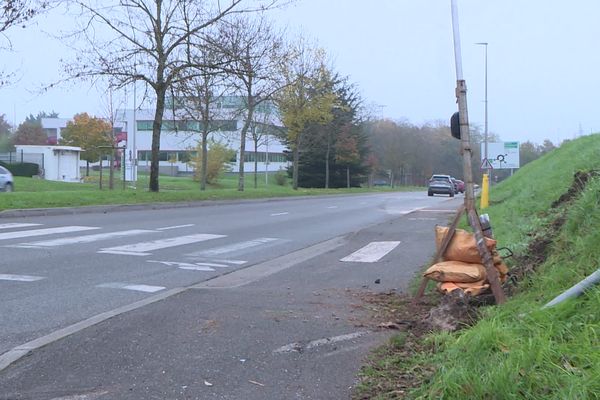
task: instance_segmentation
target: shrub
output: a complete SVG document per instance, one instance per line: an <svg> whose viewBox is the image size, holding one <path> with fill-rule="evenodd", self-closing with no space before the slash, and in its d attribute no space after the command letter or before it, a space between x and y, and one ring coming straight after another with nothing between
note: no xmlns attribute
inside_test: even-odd
<svg viewBox="0 0 600 400"><path fill-rule="evenodd" d="M280 186L285 186L287 183L287 175L284 171L280 170L274 175L275 183Z"/></svg>
<svg viewBox="0 0 600 400"><path fill-rule="evenodd" d="M1 161L0 164L6 168L15 176L31 177L39 174L39 168L38 164L32 163L27 163L7 164Z"/></svg>
<svg viewBox="0 0 600 400"><path fill-rule="evenodd" d="M235 151L216 141L211 141L207 144L209 148L207 154L208 161L207 164L206 179L207 183L215 183L222 174L231 170L229 163L235 156ZM194 168L194 181L201 181L202 153L201 144L198 144L197 155L189 162Z"/></svg>

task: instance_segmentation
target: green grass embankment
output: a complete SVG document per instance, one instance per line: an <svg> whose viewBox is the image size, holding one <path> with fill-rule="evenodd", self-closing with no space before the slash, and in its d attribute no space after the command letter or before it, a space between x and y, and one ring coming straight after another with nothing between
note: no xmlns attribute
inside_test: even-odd
<svg viewBox="0 0 600 400"><path fill-rule="evenodd" d="M245 188L244 192L237 191L238 183L237 176L230 175L222 178L217 184L211 185L204 191L200 191L198 182L193 181L191 177L177 177L161 176L159 180L160 191L156 193L148 191L148 176L140 175L136 189L128 184L124 187L117 174L113 190L108 190L108 180L106 172L103 181L103 188L99 189L98 176L92 176L83 183L55 182L29 178L15 177L15 193L0 193L0 210L40 208L71 207L97 205L132 204L167 202L186 202L210 200L229 200L318 195L392 191L424 190L424 188L410 187L393 188L386 187L339 189L305 189L293 190L290 185L276 185L272 176L269 183L265 183L264 175L259 177L256 188L254 188L254 174L246 174Z"/></svg>
<svg viewBox="0 0 600 400"><path fill-rule="evenodd" d="M527 274L506 305L482 308L480 318L474 326L455 333L436 333L424 339L423 348L411 357L400 357L393 353L379 363L391 362L396 373L411 374L416 370L435 370L429 378L415 377L422 385L416 390L379 392L372 398L387 399L406 398L437 399L600 399L600 287L596 287L580 298L563 303L553 308L541 310L543 305L600 267L600 177L592 178L581 192L569 202L552 206L571 186L575 171L600 169L600 135L592 135L564 144L558 149L519 170L513 177L491 189L491 207L485 210L490 216L499 246L506 246L514 250L518 257L507 260L515 270L536 259L535 271ZM381 379L394 382L394 375L381 374Z"/></svg>

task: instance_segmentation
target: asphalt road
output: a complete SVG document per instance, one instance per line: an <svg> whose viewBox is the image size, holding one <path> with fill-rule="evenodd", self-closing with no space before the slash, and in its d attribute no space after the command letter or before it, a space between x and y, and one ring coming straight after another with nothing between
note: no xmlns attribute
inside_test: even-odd
<svg viewBox="0 0 600 400"><path fill-rule="evenodd" d="M364 333L349 322L347 288L357 290L372 286L374 276L381 281L376 290L404 287L417 269L429 259L433 246L433 224L444 223L461 200L442 197L429 198L423 193L376 194L295 199L128 212L0 219L0 288L0 353L6 354L22 344L108 311L173 292L177 295L101 322L36 351L0 373L0 387L16 398L56 399L61 398L316 398L345 398L357 368L344 368L350 361L357 367L363 353L379 339L375 333ZM332 341L360 343L336 356L320 349ZM344 371L323 380L330 361ZM165 372L171 383L156 377L158 365L169 365ZM67 366L62 377L56 366ZM190 365L203 371L191 374Z"/></svg>

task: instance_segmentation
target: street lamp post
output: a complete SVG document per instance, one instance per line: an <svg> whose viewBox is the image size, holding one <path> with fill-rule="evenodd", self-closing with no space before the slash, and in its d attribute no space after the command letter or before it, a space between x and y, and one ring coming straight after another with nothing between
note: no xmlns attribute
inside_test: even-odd
<svg viewBox="0 0 600 400"><path fill-rule="evenodd" d="M487 173L489 179L490 172L488 156L488 66L488 55L487 51L488 47L488 42L480 42L475 44L485 46L485 70L484 77L485 81L484 86L484 107L485 111L484 134L484 159L487 165Z"/></svg>

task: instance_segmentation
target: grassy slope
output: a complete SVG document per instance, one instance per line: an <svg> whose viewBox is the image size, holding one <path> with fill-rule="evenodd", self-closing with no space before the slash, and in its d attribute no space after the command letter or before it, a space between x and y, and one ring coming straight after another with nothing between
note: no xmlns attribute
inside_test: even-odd
<svg viewBox="0 0 600 400"><path fill-rule="evenodd" d="M495 234L501 246L508 246L523 255L531 238L528 234L537 231L561 213L567 219L550 249L548 259L527 282L522 283L520 292L505 305L486 309L480 322L472 328L453 335L441 334L432 338L435 350L426 362L438 365L437 372L429 383L412 395L420 398L481 399L505 399L522 398L545 399L577 399L600 398L600 290L596 288L583 297L548 310L540 310L541 306L600 267L598 260L600 237L600 178L592 180L580 197L571 204L554 209L549 208L552 202L569 188L575 170L600 168L600 135L593 135L568 143L537 161L526 166L508 181L493 188L491 195L492 206L489 210Z"/></svg>
<svg viewBox="0 0 600 400"><path fill-rule="evenodd" d="M104 190L99 190L97 177L92 177L88 183L71 183L47 181L36 179L16 177L15 182L15 193L0 193L0 210L57 207L67 207L109 204L130 204L160 202L172 202L235 199L244 199L312 195L355 193L397 190L416 190L423 191L425 188L405 187L392 189L388 187L340 189L301 189L294 191L289 185L285 186L276 185L271 177L269 184L265 184L263 175L258 180L258 187L254 189L254 178L252 174L246 174L245 192L238 192L237 187L237 176L225 176L216 185L212 185L205 191L199 191L199 182L195 182L189 177L176 177L160 176L160 193L152 193L147 190L148 183L147 176L140 176L137 189L130 187L123 188L122 183L116 178L114 190L108 190L108 176L103 177Z"/></svg>

